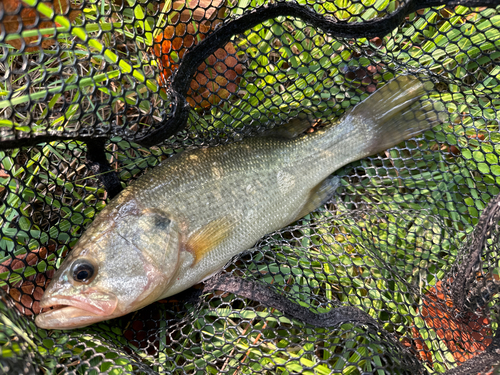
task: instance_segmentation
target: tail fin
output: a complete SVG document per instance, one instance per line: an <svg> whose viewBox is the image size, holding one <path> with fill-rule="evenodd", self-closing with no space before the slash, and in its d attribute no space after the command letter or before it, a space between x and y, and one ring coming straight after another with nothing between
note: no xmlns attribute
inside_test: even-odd
<svg viewBox="0 0 500 375"><path fill-rule="evenodd" d="M432 127L443 121L443 113L437 112L444 110L441 102L433 102L428 99L420 99L433 88L433 84L430 80L425 81L412 75L402 75L392 80L365 100L354 107L344 120L350 123L362 132L367 143L364 147L367 156L383 151Z"/></svg>

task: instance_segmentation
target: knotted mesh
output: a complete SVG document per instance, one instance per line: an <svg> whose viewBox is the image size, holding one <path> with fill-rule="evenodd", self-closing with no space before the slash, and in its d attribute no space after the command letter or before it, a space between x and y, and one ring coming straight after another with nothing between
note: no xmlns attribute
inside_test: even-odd
<svg viewBox="0 0 500 375"><path fill-rule="evenodd" d="M145 1L4 0L0 5L0 111L0 224L0 287L0 371L11 374L120 374L124 373L227 374L252 373L287 374L396 374L411 373L487 374L499 372L498 305L500 279L498 239L499 163L498 141L500 14L495 1L318 1L278 2L237 0ZM55 270L105 204L125 186L164 159L188 149L225 144L261 134L303 113L316 120L309 131L336 119L389 80L407 72L428 76L437 84L430 96L443 103L447 121L385 152L351 163L335 173L342 181L334 196L322 207L288 227L265 237L252 249L232 259L219 276L186 291L121 318L70 331L37 329L32 318L41 311L39 301Z"/></svg>

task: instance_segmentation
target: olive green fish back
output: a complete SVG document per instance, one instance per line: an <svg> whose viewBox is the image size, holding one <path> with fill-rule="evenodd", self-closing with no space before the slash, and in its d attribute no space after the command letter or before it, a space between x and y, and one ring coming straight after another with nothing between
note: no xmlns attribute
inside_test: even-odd
<svg viewBox="0 0 500 375"><path fill-rule="evenodd" d="M500 372L500 343L498 337L500 283L499 208L500 8L495 0L457 1L365 1L157 0L8 0L0 3L0 321L0 373L15 374L368 374L488 374ZM425 98L438 105L432 115L441 120L435 127L392 148L347 165L335 173L340 184L333 196L318 209L289 226L265 237L247 252L233 259L218 277L124 317L67 332L38 329L34 323L42 295L54 273L85 230L112 197L150 168L186 149L221 145L264 134L281 134L277 128L295 118L306 118L311 123L304 133L313 133L351 113L353 107L386 83L403 74L413 74L433 82Z"/></svg>

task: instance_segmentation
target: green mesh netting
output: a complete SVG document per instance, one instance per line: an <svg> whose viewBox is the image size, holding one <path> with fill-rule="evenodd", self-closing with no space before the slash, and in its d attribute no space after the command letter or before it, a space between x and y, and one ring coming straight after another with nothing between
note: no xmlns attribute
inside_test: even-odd
<svg viewBox="0 0 500 375"><path fill-rule="evenodd" d="M0 287L0 372L11 374L119 374L126 373L223 374L386 374L419 373L480 374L500 373L500 347L497 340L500 275L497 202L500 184L499 148L500 9L494 1L411 1L347 0L286 2L238 0L148 1L3 0L0 4L0 199ZM161 161L186 149L230 143L263 133L305 112L315 120L312 129L334 120L392 78L408 72L426 75L438 82L432 95L443 103L449 120L397 147L350 164L336 172L342 183L328 203L290 226L267 236L228 264L220 277L126 316L72 331L44 330L35 326L33 316L41 312L39 301L54 272L101 209L125 186ZM360 311L365 318L336 317L335 311Z"/></svg>

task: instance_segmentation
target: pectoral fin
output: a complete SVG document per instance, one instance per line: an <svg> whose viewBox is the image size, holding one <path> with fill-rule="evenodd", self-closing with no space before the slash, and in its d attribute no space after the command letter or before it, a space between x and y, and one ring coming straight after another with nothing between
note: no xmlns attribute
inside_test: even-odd
<svg viewBox="0 0 500 375"><path fill-rule="evenodd" d="M225 218L214 220L194 232L188 239L186 246L187 250L192 253L195 259L193 265L194 266L196 264L221 243L225 239L229 236L233 228L229 219Z"/></svg>
<svg viewBox="0 0 500 375"><path fill-rule="evenodd" d="M336 176L328 177L311 190L309 196L298 215L293 221L295 221L305 216L327 202L330 197L334 194L336 189L340 186L340 177Z"/></svg>

